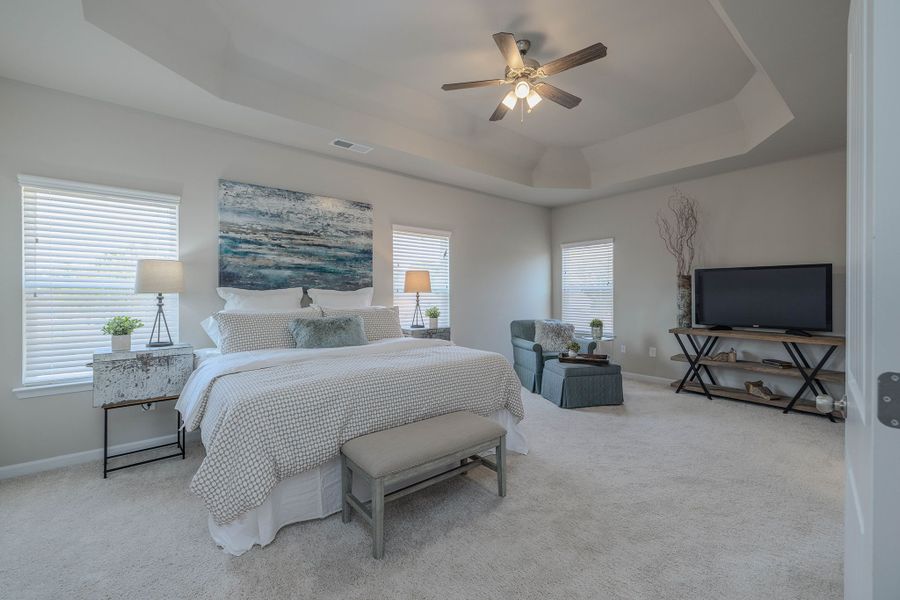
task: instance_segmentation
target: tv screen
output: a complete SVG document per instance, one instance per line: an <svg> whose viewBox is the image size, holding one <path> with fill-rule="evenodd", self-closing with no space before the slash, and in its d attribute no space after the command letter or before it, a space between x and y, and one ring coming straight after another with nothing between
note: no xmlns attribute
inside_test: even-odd
<svg viewBox="0 0 900 600"><path fill-rule="evenodd" d="M695 322L701 325L818 331L830 331L832 327L832 264L814 264L807 265L770 266L704 269L695 269Z"/></svg>

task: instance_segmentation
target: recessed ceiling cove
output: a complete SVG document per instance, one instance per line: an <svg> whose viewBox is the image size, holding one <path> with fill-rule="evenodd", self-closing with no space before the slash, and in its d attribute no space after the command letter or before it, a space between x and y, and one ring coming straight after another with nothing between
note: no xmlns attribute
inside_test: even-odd
<svg viewBox="0 0 900 600"><path fill-rule="evenodd" d="M747 155L760 146L776 146L781 154L832 144L838 136L819 127L804 140L790 139L791 125L813 101L808 89L789 104L770 74L782 76L787 91L797 89L794 74L821 57L796 46L786 29L761 44L768 61L764 67L744 38L758 39L767 20L755 14L767 11L788 20L795 37L807 26L822 40L842 33L833 17L843 11L847 0L795 0L787 10L779 0L757 0L744 32L728 15L729 0L463 0L438 4L409 0L302 2L291 0L154 0L51 0L48 8L17 0L0 22L0 75L126 104L368 164L523 201L552 206L660 182L669 177ZM350 153L330 144L337 137L374 148L366 154ZM443 91L443 83L493 79L491 85ZM505 116L502 100L508 92L515 94L517 113ZM17 40L43 40L39 46L17 47ZM824 87L827 79L816 72L813 84ZM129 87L155 91L127 96ZM506 118L489 121L500 110ZM178 99L164 95L177 89Z"/></svg>

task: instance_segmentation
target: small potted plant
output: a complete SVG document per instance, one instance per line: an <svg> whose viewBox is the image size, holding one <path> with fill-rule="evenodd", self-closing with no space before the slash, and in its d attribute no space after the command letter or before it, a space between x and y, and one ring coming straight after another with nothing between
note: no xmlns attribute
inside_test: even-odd
<svg viewBox="0 0 900 600"><path fill-rule="evenodd" d="M595 340L600 340L603 336L603 320L594 318L590 323L591 330L592 336Z"/></svg>
<svg viewBox="0 0 900 600"><path fill-rule="evenodd" d="M581 346L577 341L570 341L566 346L568 352L568 356L572 358L576 358L580 350Z"/></svg>
<svg viewBox="0 0 900 600"><path fill-rule="evenodd" d="M103 327L101 332L111 336L111 349L114 351L127 351L131 349L131 335L135 329L144 326L141 320L125 316L115 316L108 321Z"/></svg>
<svg viewBox="0 0 900 600"><path fill-rule="evenodd" d="M429 319L429 328L434 329L438 328L438 321L440 314L440 310L437 306L433 306L425 309L425 314Z"/></svg>

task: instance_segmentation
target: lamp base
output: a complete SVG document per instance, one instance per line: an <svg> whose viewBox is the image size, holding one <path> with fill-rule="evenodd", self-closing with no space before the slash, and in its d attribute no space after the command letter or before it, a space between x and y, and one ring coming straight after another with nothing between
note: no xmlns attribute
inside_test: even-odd
<svg viewBox="0 0 900 600"><path fill-rule="evenodd" d="M419 298L419 294L417 291L416 296L416 304L413 315L413 319L410 328L415 329L424 328L424 322L420 306Z"/></svg>
<svg viewBox="0 0 900 600"><path fill-rule="evenodd" d="M173 346L175 342L167 341L169 342L164 341L162 342L147 342L146 347L152 348Z"/></svg>
<svg viewBox="0 0 900 600"><path fill-rule="evenodd" d="M160 292L157 296L157 311L151 331L150 338L146 346L149 347L166 347L174 345L169 330L163 309L163 296ZM167 339L162 339L162 330L164 326ZM153 340L154 336L156 336L156 340Z"/></svg>

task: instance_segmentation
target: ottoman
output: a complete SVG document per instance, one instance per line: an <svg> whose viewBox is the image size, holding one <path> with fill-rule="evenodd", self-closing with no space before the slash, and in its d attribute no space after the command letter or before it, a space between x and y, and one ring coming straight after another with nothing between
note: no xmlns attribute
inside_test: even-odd
<svg viewBox="0 0 900 600"><path fill-rule="evenodd" d="M574 408L609 405L619 405L624 403L622 387L621 366L614 364L603 366L574 363L561 363L557 358L545 362L541 390L541 396L563 408Z"/></svg>

